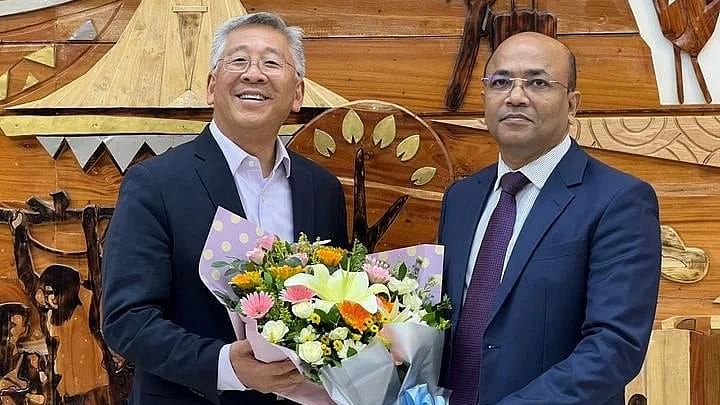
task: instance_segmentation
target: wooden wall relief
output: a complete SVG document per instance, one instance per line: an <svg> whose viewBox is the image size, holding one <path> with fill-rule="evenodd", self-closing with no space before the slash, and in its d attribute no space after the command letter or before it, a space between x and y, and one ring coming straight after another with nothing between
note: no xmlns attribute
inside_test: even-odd
<svg viewBox="0 0 720 405"><path fill-rule="evenodd" d="M720 390L716 389L720 378L720 370L717 366L720 359L720 316L688 315L669 318L661 322L661 329L657 329L652 332L649 349L643 366L638 376L625 387L626 398L631 398L636 396L646 398L646 404L655 405L712 405L720 403Z"/></svg>
<svg viewBox="0 0 720 405"><path fill-rule="evenodd" d="M720 167L720 115L699 115L695 116L614 117L594 118L576 118L576 124L571 128L570 133L580 145L600 149L620 152L642 156L648 156L694 164ZM458 120L435 120L435 122L466 127L484 131L488 130L483 119L460 119Z"/></svg>
<svg viewBox="0 0 720 405"><path fill-rule="evenodd" d="M141 0L127 0L75 1L68 5L66 1L23 1L24 5L20 7L20 1L6 0L0 2L0 56L0 107L16 105L46 96L58 88L85 73L89 67L110 49L110 45L95 40L113 40L104 35L122 27L128 21L118 17L134 12ZM41 10L29 11L43 6Z"/></svg>
<svg viewBox="0 0 720 405"><path fill-rule="evenodd" d="M69 208L70 202L65 192L52 193L53 201L49 203L33 197L27 201L27 209L0 209L0 220L8 225L12 236L15 267L14 274L4 274L3 280L17 280L20 289L0 288L3 300L0 306L0 320L7 323L0 330L12 332L12 336L0 336L6 354L0 372L0 397L13 398L13 403L56 404L126 404L131 380L131 366L109 350L103 342L100 329L101 267L101 246L108 221L114 209L92 205L81 209ZM46 233L49 227L79 227L84 240L81 245L70 249L56 246L60 241ZM10 328L9 320L22 317L23 329ZM87 272L70 263L85 259Z"/></svg>
<svg viewBox="0 0 720 405"><path fill-rule="evenodd" d="M579 119L572 133L581 145L597 148L679 161L688 163L720 167L720 115L708 115L706 116L677 116L593 118Z"/></svg>
<svg viewBox="0 0 720 405"><path fill-rule="evenodd" d="M17 103L22 99L15 90L12 71L7 75L0 75L0 93L7 88L6 104L27 112L27 115L0 116L0 130L9 135L44 135L55 136L90 133L97 136L110 135L99 128L111 128L111 133L142 135L156 133L189 133L188 129L203 127L207 113L206 88L211 37L215 28L230 17L246 13L241 3L233 0L210 2L199 0L188 0L177 2L173 0L134 0L135 11L115 45L83 75L41 99L22 104ZM181 123L185 130L160 129L167 124L167 120L108 117L96 116L88 121L87 115L92 115L97 108L181 108L197 121ZM306 78L304 107L324 107L344 104L348 100ZM29 63L47 67L61 59L56 50L60 45L39 47L24 58ZM46 114L46 110L78 108L82 115L61 115L50 117L38 117L36 112ZM25 77L24 87L38 86L50 76L31 73ZM71 34L80 37L91 28L84 24ZM121 5L134 2L129 0L124 3L117 1L102 7L115 6L115 12ZM86 149L92 149L91 143L100 144L96 138L88 138ZM78 14L86 18L91 11L83 10ZM77 3L96 4L88 0L81 0ZM124 171L124 163L117 164Z"/></svg>
<svg viewBox="0 0 720 405"><path fill-rule="evenodd" d="M496 49L499 44L507 38L517 33L528 31L539 32L555 38L557 30L557 18L549 13L539 11L537 0L532 0L531 9L517 9L515 0L510 0L510 10L506 12L497 12L491 9L491 5L496 1L466 0L466 7L467 11L462 40L448 88L446 92L445 105L448 109L455 111L460 107L465 96L477 57L479 44L483 37L489 36L491 50Z"/></svg>
<svg viewBox="0 0 720 405"><path fill-rule="evenodd" d="M665 0L653 0L652 4L648 1L631 0L630 4L636 19L641 35L651 49L661 104L708 103L720 103L720 77L717 62L720 58L720 32L718 20L720 13L720 0L679 0L672 2Z"/></svg>
<svg viewBox="0 0 720 405"><path fill-rule="evenodd" d="M462 39L445 97L445 106L449 109L455 111L461 106L470 81L477 57L479 44L482 38L488 35L488 24L492 17L490 6L495 0L466 0L466 13L465 22Z"/></svg>
<svg viewBox="0 0 720 405"><path fill-rule="evenodd" d="M687 247L678 233L671 226L661 225L662 245L662 276L666 279L674 282L690 284L699 282L707 275L709 266L709 260L708 256L704 250L694 247Z"/></svg>
<svg viewBox="0 0 720 405"><path fill-rule="evenodd" d="M23 13L45 8L54 7L71 1L73 0L0 0L0 16Z"/></svg>
<svg viewBox="0 0 720 405"><path fill-rule="evenodd" d="M720 0L712 0L708 2L704 0L680 0L669 4L668 0L653 0L657 11L660 24L663 34L673 45L674 56L675 60L676 86L680 104L684 102L682 78L682 70L681 51L685 52L690 56L695 74L706 102L711 103L711 96L707 87L705 76L697 60L698 55L712 35L720 13Z"/></svg>
<svg viewBox="0 0 720 405"><path fill-rule="evenodd" d="M504 40L513 35L522 32L529 31L538 32L551 37L556 37L557 31L557 18L552 14L538 10L538 0L532 0L531 9L517 9L515 0L511 0L510 10L506 12L498 12L492 19L492 25L490 31L490 37L491 49L496 49Z"/></svg>
<svg viewBox="0 0 720 405"><path fill-rule="evenodd" d="M454 180L454 171L447 152L441 139L429 125L408 110L393 104L377 101L357 101L322 113L299 131L288 144L289 148L314 160L332 171L345 187L348 202L353 200L353 219L350 224L354 234L375 245L378 250L434 241L440 205L445 188ZM357 198L364 194L366 199ZM368 223L376 224L368 227Z"/></svg>

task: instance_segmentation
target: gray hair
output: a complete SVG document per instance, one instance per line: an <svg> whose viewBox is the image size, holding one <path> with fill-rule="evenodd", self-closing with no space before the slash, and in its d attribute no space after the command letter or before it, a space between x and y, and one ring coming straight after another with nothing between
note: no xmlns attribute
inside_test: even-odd
<svg viewBox="0 0 720 405"><path fill-rule="evenodd" d="M214 35L212 45L210 59L210 70L212 71L218 63L224 50L227 38L234 31L250 25L258 25L269 26L285 36L291 50L291 54L298 79L303 79L305 76L305 57L303 43L302 44L303 30L295 26L288 26L280 17L275 14L266 12L259 12L257 13L243 15L231 18L221 25Z"/></svg>

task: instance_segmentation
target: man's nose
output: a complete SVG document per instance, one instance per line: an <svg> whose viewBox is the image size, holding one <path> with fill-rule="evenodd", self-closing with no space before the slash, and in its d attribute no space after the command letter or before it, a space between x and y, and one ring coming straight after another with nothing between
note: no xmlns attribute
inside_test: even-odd
<svg viewBox="0 0 720 405"><path fill-rule="evenodd" d="M259 66L259 61L251 60L251 61L246 71L241 74L241 80L248 82L264 82L267 80L267 76L263 73Z"/></svg>
<svg viewBox="0 0 720 405"><path fill-rule="evenodd" d="M528 103L528 98L524 84L526 84L520 80L513 80L509 91L506 99L507 103L513 105L524 105Z"/></svg>

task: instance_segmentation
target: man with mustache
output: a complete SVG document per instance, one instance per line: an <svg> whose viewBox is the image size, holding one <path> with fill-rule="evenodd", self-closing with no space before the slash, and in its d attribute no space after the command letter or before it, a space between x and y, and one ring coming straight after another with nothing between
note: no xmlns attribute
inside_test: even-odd
<svg viewBox="0 0 720 405"><path fill-rule="evenodd" d="M453 390L451 404L553 405L574 404L623 405L625 385L639 372L645 356L655 313L661 262L661 248L657 198L650 185L610 167L587 155L568 134L581 100L576 85L575 57L564 44L540 34L528 32L512 36L499 46L486 65L484 84L485 121L500 150L498 163L451 185L444 197L438 241L446 247L444 284L453 304L453 326L444 351L443 384Z"/></svg>
<svg viewBox="0 0 720 405"><path fill-rule="evenodd" d="M109 347L136 365L130 403L159 405L278 404L277 397L269 392L288 392L304 379L290 361L265 364L256 360L247 341L236 341L226 310L205 287L198 276L198 262L217 207L221 206L244 217L284 240L295 240L301 231L311 239L330 239L334 245L347 246L345 199L339 181L327 171L308 160L286 149L276 134L291 111L299 111L303 102L305 63L301 29L287 26L276 14L258 13L233 18L220 27L213 40L206 100L214 107L213 120L195 140L132 167L126 174L105 243L103 271L103 333Z"/></svg>

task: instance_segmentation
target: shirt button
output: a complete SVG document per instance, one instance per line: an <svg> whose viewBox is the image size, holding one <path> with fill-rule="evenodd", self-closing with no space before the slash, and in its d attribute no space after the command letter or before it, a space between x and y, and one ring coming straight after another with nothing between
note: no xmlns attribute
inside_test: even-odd
<svg viewBox="0 0 720 405"><path fill-rule="evenodd" d="M253 161L249 161L248 164L250 167L255 167L255 162Z"/></svg>

